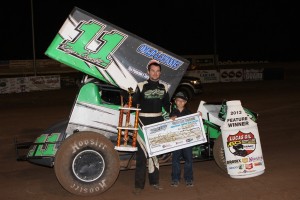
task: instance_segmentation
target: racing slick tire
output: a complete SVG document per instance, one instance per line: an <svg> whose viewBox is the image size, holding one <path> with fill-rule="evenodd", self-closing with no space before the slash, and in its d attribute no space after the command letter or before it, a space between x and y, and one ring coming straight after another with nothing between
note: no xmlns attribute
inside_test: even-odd
<svg viewBox="0 0 300 200"><path fill-rule="evenodd" d="M114 145L104 136L98 133L87 131L84 131L75 133L67 138L61 145L58 150L55 157L54 168L57 179L64 189L73 194L81 196L93 196L101 194L110 188L116 180L120 171L120 161L118 153L114 148Z"/></svg>
<svg viewBox="0 0 300 200"><path fill-rule="evenodd" d="M227 166L226 162L225 153L224 149L222 136L221 135L215 140L213 148L213 153L214 159L216 163L223 171L227 173Z"/></svg>

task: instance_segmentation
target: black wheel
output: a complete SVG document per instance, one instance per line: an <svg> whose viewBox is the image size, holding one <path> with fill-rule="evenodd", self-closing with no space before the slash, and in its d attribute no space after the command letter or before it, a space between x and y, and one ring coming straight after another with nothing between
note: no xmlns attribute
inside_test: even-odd
<svg viewBox="0 0 300 200"><path fill-rule="evenodd" d="M174 97L178 92L182 92L188 99L189 100L191 100L193 96L193 92L192 89L187 86L181 86L183 87L179 87L174 94Z"/></svg>
<svg viewBox="0 0 300 200"><path fill-rule="evenodd" d="M227 173L227 168L225 154L223 143L222 137L221 135L215 140L213 148L213 153L214 159L216 163L223 171Z"/></svg>
<svg viewBox="0 0 300 200"><path fill-rule="evenodd" d="M73 194L83 196L94 196L102 193L109 189L113 185L117 178L120 170L120 162L118 152L114 149L114 145L104 136L98 133L86 131L87 132L79 132L72 135L65 140L61 145L56 154L54 166L56 176L60 184L68 191Z"/></svg>

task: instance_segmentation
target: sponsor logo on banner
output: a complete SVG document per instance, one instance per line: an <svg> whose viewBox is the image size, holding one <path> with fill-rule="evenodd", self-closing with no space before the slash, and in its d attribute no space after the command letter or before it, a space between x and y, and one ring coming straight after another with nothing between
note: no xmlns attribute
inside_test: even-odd
<svg viewBox="0 0 300 200"><path fill-rule="evenodd" d="M60 89L60 76L58 75L54 75L50 76L36 76L22 77L12 78L0 79L0 94L3 93L16 93L27 92L36 91L47 90Z"/></svg>
<svg viewBox="0 0 300 200"><path fill-rule="evenodd" d="M244 133L240 131L237 134L233 135L229 135L227 138L227 146L230 152L235 155L244 157L252 153L256 148L256 140L254 136L251 132L249 133ZM244 162L247 160L241 160Z"/></svg>
<svg viewBox="0 0 300 200"><path fill-rule="evenodd" d="M185 75L200 78L201 82L204 83L212 83L219 82L219 72L216 70L188 70L190 71L186 71Z"/></svg>
<svg viewBox="0 0 300 200"><path fill-rule="evenodd" d="M261 162L256 162L255 161L254 166L262 166L264 164Z"/></svg>
<svg viewBox="0 0 300 200"><path fill-rule="evenodd" d="M243 73L242 69L221 69L220 72L220 81L223 82L241 82L243 79Z"/></svg>
<svg viewBox="0 0 300 200"><path fill-rule="evenodd" d="M263 70L265 69L261 68L263 69L245 69L244 72L244 80L247 81L252 81L263 80Z"/></svg>
<svg viewBox="0 0 300 200"><path fill-rule="evenodd" d="M253 168L253 163L248 163L250 164L245 164L245 168L248 170Z"/></svg>
<svg viewBox="0 0 300 200"><path fill-rule="evenodd" d="M237 160L230 160L226 161L227 165L234 164L241 163L241 160L239 159L235 159Z"/></svg>

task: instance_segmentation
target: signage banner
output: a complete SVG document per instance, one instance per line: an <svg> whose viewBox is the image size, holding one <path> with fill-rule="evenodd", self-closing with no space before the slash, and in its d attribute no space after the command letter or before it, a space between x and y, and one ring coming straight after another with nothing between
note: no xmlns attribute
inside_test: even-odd
<svg viewBox="0 0 300 200"><path fill-rule="evenodd" d="M147 66L151 60L156 60L162 65L162 74L160 80L169 86L169 92L171 97L175 90L186 70L190 62L186 59L170 52L154 44L127 31L76 7L75 7L68 17L56 36L44 54L62 63L117 87L127 90L131 88L135 89L138 82L148 79Z"/></svg>
<svg viewBox="0 0 300 200"><path fill-rule="evenodd" d="M254 81L263 80L263 74L264 68L260 68L262 69L244 69L244 80L247 81Z"/></svg>
<svg viewBox="0 0 300 200"><path fill-rule="evenodd" d="M242 82L243 80L243 70L241 69L220 69L220 82Z"/></svg>
<svg viewBox="0 0 300 200"><path fill-rule="evenodd" d="M204 83L214 83L219 82L219 72L216 70L188 70L185 75L200 78L201 82Z"/></svg>
<svg viewBox="0 0 300 200"><path fill-rule="evenodd" d="M14 93L29 92L34 91L49 90L60 89L60 76L58 75L54 75L50 76L32 76L26 77L6 78L0 79L0 94L9 93Z"/></svg>
<svg viewBox="0 0 300 200"><path fill-rule="evenodd" d="M35 76L27 77L27 86L30 90L31 91L47 90L60 89L61 84L60 83L60 76L58 75L54 75L50 76Z"/></svg>
<svg viewBox="0 0 300 200"><path fill-rule="evenodd" d="M154 156L159 155L188 147L198 145L207 142L205 131L202 119L198 112L194 114L188 115L181 117L179 117L174 120L169 120L153 124L148 125L143 127L144 136L146 144L147 151L150 157Z"/></svg>
<svg viewBox="0 0 300 200"><path fill-rule="evenodd" d="M228 174L233 178L245 178L257 176L263 174L265 170L265 163L264 163L260 139L258 129L256 122L252 121L243 108L239 100L233 101L226 101L227 109L227 113L226 118L224 123L221 127L224 150L226 161Z"/></svg>

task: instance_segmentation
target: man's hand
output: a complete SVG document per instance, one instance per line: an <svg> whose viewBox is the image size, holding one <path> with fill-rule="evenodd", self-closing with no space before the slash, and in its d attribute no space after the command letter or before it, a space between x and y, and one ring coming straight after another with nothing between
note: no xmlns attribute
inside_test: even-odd
<svg viewBox="0 0 300 200"><path fill-rule="evenodd" d="M129 109L123 109L123 113L125 113L129 112ZM128 104L126 104L122 107L124 108L128 108Z"/></svg>
<svg viewBox="0 0 300 200"><path fill-rule="evenodd" d="M199 114L202 118L202 112L198 111Z"/></svg>

